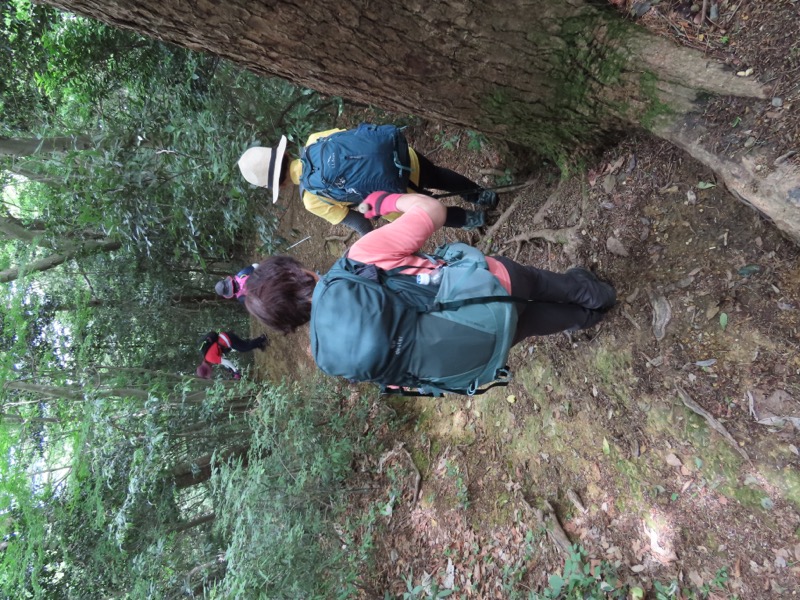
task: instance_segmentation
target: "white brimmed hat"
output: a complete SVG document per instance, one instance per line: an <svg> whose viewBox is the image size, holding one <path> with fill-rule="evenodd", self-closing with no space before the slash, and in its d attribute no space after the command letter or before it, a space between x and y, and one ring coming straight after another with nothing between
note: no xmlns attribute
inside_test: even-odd
<svg viewBox="0 0 800 600"><path fill-rule="evenodd" d="M287 137L282 135L277 148L259 147L250 148L241 156L237 164L244 178L253 185L272 189L273 203L277 202L279 193L280 176L283 157L287 146Z"/></svg>

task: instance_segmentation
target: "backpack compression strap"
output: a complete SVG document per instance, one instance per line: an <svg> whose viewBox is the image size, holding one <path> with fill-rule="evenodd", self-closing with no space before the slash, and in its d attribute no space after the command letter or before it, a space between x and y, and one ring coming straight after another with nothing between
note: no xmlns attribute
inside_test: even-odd
<svg viewBox="0 0 800 600"><path fill-rule="evenodd" d="M397 395L411 397L442 397L442 393L418 391L419 389L413 390L402 387L394 387L390 388L386 386L381 386L379 393L384 396L393 396ZM485 393L493 387L504 387L508 385L509 380L500 380L492 383L482 388L479 388L473 391L469 390L445 390L449 393L471 396L476 395L481 395Z"/></svg>
<svg viewBox="0 0 800 600"><path fill-rule="evenodd" d="M493 302L520 303L531 303L538 302L537 300L511 296L482 296L447 302L434 302L423 307L419 312L434 312L457 309L464 306L478 304Z"/></svg>

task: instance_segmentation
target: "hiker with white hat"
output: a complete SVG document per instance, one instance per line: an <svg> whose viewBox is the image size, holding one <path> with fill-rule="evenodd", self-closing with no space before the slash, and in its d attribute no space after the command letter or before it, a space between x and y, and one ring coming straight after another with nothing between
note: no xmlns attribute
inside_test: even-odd
<svg viewBox="0 0 800 600"><path fill-rule="evenodd" d="M496 192L483 188L463 175L434 164L422 154L409 147L402 132L396 126L363 124L352 130L333 129L312 134L301 151L300 158L291 158L286 155L287 137L282 135L277 147L251 147L241 157L237 163L243 176L250 184L271 189L273 203L278 201L280 188L291 183L300 186L302 200L307 210L333 224L343 224L363 235L372 230L372 223L357 211L357 205L370 193L377 191L407 192L435 189L454 193L482 209L494 209L499 201ZM448 207L445 226L471 230L486 224L486 213L482 210L468 210L458 207ZM388 221L400 215L386 215Z"/></svg>

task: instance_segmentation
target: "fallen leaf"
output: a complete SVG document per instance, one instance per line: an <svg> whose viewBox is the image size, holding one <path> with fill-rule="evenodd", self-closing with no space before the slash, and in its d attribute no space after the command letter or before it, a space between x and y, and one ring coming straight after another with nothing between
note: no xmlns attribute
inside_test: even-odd
<svg viewBox="0 0 800 600"><path fill-rule="evenodd" d="M620 156L614 163L610 163L607 167L605 173L615 173L621 167L625 160L625 156Z"/></svg>
<svg viewBox="0 0 800 600"><path fill-rule="evenodd" d="M508 403L513 404L516 402L516 396L512 394L513 395L509 395L506 399Z"/></svg>
<svg viewBox="0 0 800 600"><path fill-rule="evenodd" d="M671 453L665 457L667 464L673 467L682 467L682 462L675 454Z"/></svg>
<svg viewBox="0 0 800 600"><path fill-rule="evenodd" d="M659 342L665 337L667 324L669 323L672 317L671 306L668 300L662 295L651 297L651 304L653 308L652 326L654 335Z"/></svg>
<svg viewBox="0 0 800 600"><path fill-rule="evenodd" d="M718 361L715 359L708 359L706 360L698 361L694 363L696 366L703 367L709 367L714 365Z"/></svg>
<svg viewBox="0 0 800 600"><path fill-rule="evenodd" d="M698 588L702 588L704 582L702 577L700 575L696 570L693 570L688 573L689 578L694 585Z"/></svg>
<svg viewBox="0 0 800 600"><path fill-rule="evenodd" d="M720 326L723 331L725 331L728 323L728 317L727 313L722 312L724 313L721 313L719 318Z"/></svg>
<svg viewBox="0 0 800 600"><path fill-rule="evenodd" d="M704 190L716 187L716 184L708 182L703 181L699 181L697 185L698 189L703 190Z"/></svg>
<svg viewBox="0 0 800 600"><path fill-rule="evenodd" d="M631 570L635 573L640 573L644 571L645 570L645 566L640 564L632 566L631 565Z"/></svg>
<svg viewBox="0 0 800 600"><path fill-rule="evenodd" d="M603 453L607 455L611 454L610 453L610 447L609 443L605 437L603 439Z"/></svg>
<svg viewBox="0 0 800 600"><path fill-rule="evenodd" d="M613 174L607 174L603 180L603 188L605 193L609 194L613 191L615 187L617 182L617 177Z"/></svg>
<svg viewBox="0 0 800 600"><path fill-rule="evenodd" d="M609 251L614 254L625 257L629 257L629 252L625 247L620 240L612 236L608 238L606 246Z"/></svg>

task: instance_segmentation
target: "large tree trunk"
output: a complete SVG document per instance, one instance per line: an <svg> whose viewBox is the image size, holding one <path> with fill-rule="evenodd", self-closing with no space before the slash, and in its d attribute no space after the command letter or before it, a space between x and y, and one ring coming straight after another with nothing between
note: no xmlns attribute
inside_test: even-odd
<svg viewBox="0 0 800 600"><path fill-rule="evenodd" d="M45 0L57 6L197 50L204 50L226 57L258 73L277 75L326 93L483 131L561 161L632 126L642 126L676 143L717 170L720 176L745 199L775 219L784 230L800 240L800 175L784 166L782 186L763 183L751 164L741 161L725 166L685 126L687 114L702 110L702 92L764 98L764 91L755 81L739 78L695 51L679 48L587 0L409 0L403 3L380 0L293 2L286 0L230 0L224 4L205 0L143 0L133 3L123 0Z"/></svg>

